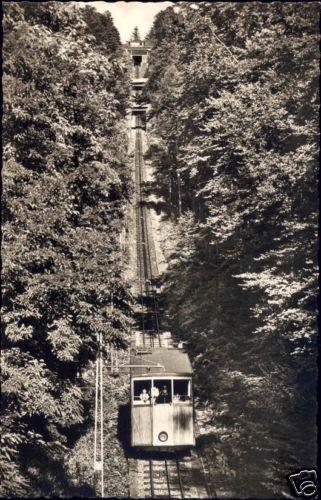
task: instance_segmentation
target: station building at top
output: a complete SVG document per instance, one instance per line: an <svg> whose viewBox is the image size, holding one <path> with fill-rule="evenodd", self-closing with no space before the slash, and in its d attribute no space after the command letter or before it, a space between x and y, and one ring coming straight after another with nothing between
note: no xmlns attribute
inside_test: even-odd
<svg viewBox="0 0 321 500"><path fill-rule="evenodd" d="M147 74L148 58L151 47L145 40L141 40L137 28L135 28L132 38L125 44L123 46L127 53L129 54L131 62L131 113L130 111L131 118L130 122L131 124L131 128L135 128L136 124L141 124L145 121L146 113L148 110L148 106L140 100L141 93L147 80Z"/></svg>

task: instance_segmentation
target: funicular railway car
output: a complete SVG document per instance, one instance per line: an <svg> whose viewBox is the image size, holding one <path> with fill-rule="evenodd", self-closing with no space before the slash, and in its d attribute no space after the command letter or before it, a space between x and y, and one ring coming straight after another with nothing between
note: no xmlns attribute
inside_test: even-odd
<svg viewBox="0 0 321 500"><path fill-rule="evenodd" d="M136 109L132 114L135 120L134 122L134 126L133 128L137 129L139 128L145 130L146 130L146 111L143 107L139 107L139 106L140 105L136 106Z"/></svg>
<svg viewBox="0 0 321 500"><path fill-rule="evenodd" d="M131 443L133 447L149 450L157 449L167 451L192 447L195 445L193 417L192 368L188 355L181 349L160 347L145 351L134 350L131 357Z"/></svg>

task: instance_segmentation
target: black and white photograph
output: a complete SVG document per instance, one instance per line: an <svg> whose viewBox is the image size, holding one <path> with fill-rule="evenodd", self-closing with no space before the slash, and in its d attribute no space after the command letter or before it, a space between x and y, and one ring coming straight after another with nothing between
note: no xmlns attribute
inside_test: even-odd
<svg viewBox="0 0 321 500"><path fill-rule="evenodd" d="M180 1L176 2L96 1L2 1L2 158L1 473L0 498L269 499L319 499L321 470L318 443L320 339L318 335L319 215L320 1Z"/></svg>

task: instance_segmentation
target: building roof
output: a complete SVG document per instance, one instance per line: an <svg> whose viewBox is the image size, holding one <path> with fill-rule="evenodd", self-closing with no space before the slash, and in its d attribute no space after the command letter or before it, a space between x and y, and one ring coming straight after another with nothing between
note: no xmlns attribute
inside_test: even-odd
<svg viewBox="0 0 321 500"><path fill-rule="evenodd" d="M192 375L193 372L191 364L187 353L182 349L155 348L148 352L140 353L133 351L131 358L130 365L137 365L137 367L131 367L131 376L150 376L171 374L172 375ZM138 365L147 365L145 368ZM157 366L158 364L162 366Z"/></svg>
<svg viewBox="0 0 321 500"><path fill-rule="evenodd" d="M146 44L142 45L132 45L129 43L125 44L123 44L124 49L125 49L131 52L133 56L134 55L144 55L148 53L151 49L151 45Z"/></svg>

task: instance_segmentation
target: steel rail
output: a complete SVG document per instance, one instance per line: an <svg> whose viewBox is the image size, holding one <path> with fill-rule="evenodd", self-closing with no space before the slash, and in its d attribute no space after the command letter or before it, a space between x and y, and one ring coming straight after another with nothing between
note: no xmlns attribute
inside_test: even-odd
<svg viewBox="0 0 321 500"><path fill-rule="evenodd" d="M143 231L145 235L145 245L146 255L148 256L149 266L149 276L152 280L153 277L152 268L151 258L150 245L148 234L147 217L147 211L143 220L144 220L144 224ZM151 284L151 290L153 299L154 307L154 313L157 333L160 346L161 348L160 327L160 323L159 319L158 308L154 285Z"/></svg>
<svg viewBox="0 0 321 500"><path fill-rule="evenodd" d="M150 241L147 221L148 213L146 207L142 207L142 215L141 219L142 223L142 231L144 242L145 260L146 270L145 277L147 274L147 278L153 280L152 260L151 258ZM146 287L146 292L150 287L152 294L154 306L154 314L156 326L157 334L159 342L161 348L160 325L157 301L155 291L155 287L152 283ZM143 171L143 162L141 162L141 168ZM155 260L156 268L158 263Z"/></svg>
<svg viewBox="0 0 321 500"><path fill-rule="evenodd" d="M142 321L143 343L145 346L145 320L144 309L143 286L143 269L144 265L142 252L141 247L141 225L140 221L141 213L141 209L140 205L141 201L141 189L140 166L140 153L139 140L140 138L139 133L139 129L137 129L135 139L135 171L136 193L136 224L137 254L138 266L139 284L141 300L142 316ZM137 189L137 185L140 187ZM138 196L137 191L139 194Z"/></svg>
<svg viewBox="0 0 321 500"><path fill-rule="evenodd" d="M139 224L137 221L137 254L138 266L139 280L139 284L141 300L141 305L142 313L141 311L142 318L142 322L143 340L145 337L145 327L144 329L145 324L144 311L143 291L142 278L142 268L140 244L139 242L140 236ZM136 218L139 219L139 213ZM137 212L138 214L138 209Z"/></svg>
<svg viewBox="0 0 321 500"><path fill-rule="evenodd" d="M150 482L150 487L151 497L154 498L155 498L154 484L153 477L153 466L152 459L149 459L149 464Z"/></svg>
<svg viewBox="0 0 321 500"><path fill-rule="evenodd" d="M183 499L185 498L181 475L179 463L179 459L176 455L175 459L177 470L177 475L179 482L179 486L181 494L181 498Z"/></svg>
<svg viewBox="0 0 321 500"><path fill-rule="evenodd" d="M149 265L149 269L147 270L147 274L148 278L152 279L153 278L151 258L150 245L148 231L147 220L147 214L146 212L144 219L142 230L144 236L143 236L145 244L144 247L145 251L146 259ZM155 316L156 329L159 341L161 347L160 330L160 326L158 314L158 309L157 307L154 286L151 284L150 286L154 304L154 318Z"/></svg>
<svg viewBox="0 0 321 500"><path fill-rule="evenodd" d="M165 465L166 477L168 492L168 497L170 500L171 496L170 485L169 476L168 463L166 458L165 461Z"/></svg>
<svg viewBox="0 0 321 500"><path fill-rule="evenodd" d="M143 279L145 282L145 294L151 289L154 305L154 314L159 345L161 347L160 325L155 293L154 285L146 286L146 281L153 278L152 261L151 256L149 236L147 221L147 215L146 207L142 206L143 199L142 188L142 183L144 179L144 174L142 156L142 142L141 131L138 127L136 133L135 150L136 182L138 185L139 198L138 202L140 205L137 209L138 216L136 220L138 236L138 243L139 275L141 287L141 292L143 331L143 344L146 345L143 304ZM150 341L151 347L155 347L154 337L150 334Z"/></svg>
<svg viewBox="0 0 321 500"><path fill-rule="evenodd" d="M143 222L143 231L145 234L144 241L145 243L144 247L146 256L148 260L149 268L149 274L147 270L147 276L153 279L152 263L150 247L149 234L147 221L148 215L146 207L142 207L143 215L141 219ZM161 347L160 326L159 316L158 311L158 306L155 291L155 286L151 283L151 288L154 305L154 313L158 338L160 347ZM144 175L144 165L143 161L140 162L141 176L141 182L145 176ZM155 266L157 270L157 261L155 258ZM140 145L140 155L142 154L141 149L141 142ZM141 194L141 203L143 200Z"/></svg>
<svg viewBox="0 0 321 500"><path fill-rule="evenodd" d="M141 158L142 153L141 142L141 131L138 127L136 130L136 140L135 149L136 177L138 185L138 193L139 193L137 206L137 210L138 218L137 216L138 236L139 253L140 269L139 273L140 285L141 300L142 312L142 323L143 341L143 345L146 346L145 322L144 303L144 299L143 282L145 282L145 266L143 233L142 229L142 225L141 221L143 216L141 202L142 204L142 193ZM136 117L137 120L140 117Z"/></svg>

